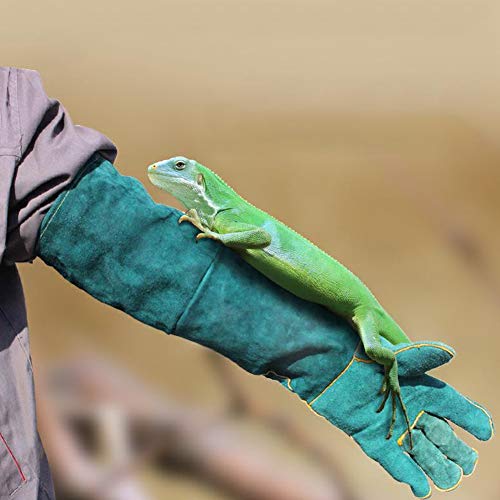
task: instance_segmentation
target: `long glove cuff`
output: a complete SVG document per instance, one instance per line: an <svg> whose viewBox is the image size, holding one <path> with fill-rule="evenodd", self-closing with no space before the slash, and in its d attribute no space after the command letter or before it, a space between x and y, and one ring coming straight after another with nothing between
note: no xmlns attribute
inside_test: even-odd
<svg viewBox="0 0 500 500"><path fill-rule="evenodd" d="M313 399L350 361L359 339L347 324L319 306L301 300L273 284L230 250L213 241L205 240L195 244L196 230L189 224L178 225L179 211L154 202L137 180L119 174L112 164L97 153L89 162L69 189L60 195L43 220L38 243L38 255L67 279L99 300L123 311L144 323L209 347L233 360L249 372L283 380L292 379L295 391L305 400Z"/></svg>

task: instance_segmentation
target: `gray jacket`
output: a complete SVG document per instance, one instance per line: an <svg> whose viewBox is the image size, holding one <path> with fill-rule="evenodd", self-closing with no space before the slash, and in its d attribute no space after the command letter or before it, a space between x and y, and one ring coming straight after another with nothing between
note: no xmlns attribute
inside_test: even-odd
<svg viewBox="0 0 500 500"><path fill-rule="evenodd" d="M103 135L93 130L73 124L63 106L57 101L47 97L38 74L34 71L0 66L0 465L0 499L21 499L25 500L54 498L52 482L46 458L37 433L32 370L24 298L15 263L34 260L39 227L44 216L57 196L69 185L79 170L96 151L100 151L109 161L114 161L116 154L115 146Z"/></svg>

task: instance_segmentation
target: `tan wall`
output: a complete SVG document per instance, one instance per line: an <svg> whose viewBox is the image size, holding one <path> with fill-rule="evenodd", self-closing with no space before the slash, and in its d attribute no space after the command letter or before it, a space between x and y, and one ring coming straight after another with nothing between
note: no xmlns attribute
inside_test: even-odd
<svg viewBox="0 0 500 500"><path fill-rule="evenodd" d="M117 163L122 172L146 182L145 165L179 153L194 157L217 171L248 199L287 222L352 268L367 283L413 339L439 339L456 347L459 356L438 374L498 414L500 405L497 382L500 374L499 282L500 146L500 4L494 1L436 0L331 1L145 0L138 2L92 0L25 2L2 0L1 64L39 69L49 94L62 100L76 122L99 129L111 137L121 150ZM87 345L111 355L147 380L183 400L216 407L222 395L198 348L153 331L83 295L41 264L21 266L28 301L34 359L45 363ZM407 491L396 485L347 438L307 412L297 400L271 383L235 372L253 393L283 406L340 458L342 471L363 499L407 498ZM482 455L478 469L450 498L495 500L500 495L498 443L474 444ZM484 274L461 257L446 235L451 223L476 238L486 262ZM157 485L159 498L213 498L204 489L174 477L168 486ZM170 204L173 200L150 187L151 195L158 200Z"/></svg>

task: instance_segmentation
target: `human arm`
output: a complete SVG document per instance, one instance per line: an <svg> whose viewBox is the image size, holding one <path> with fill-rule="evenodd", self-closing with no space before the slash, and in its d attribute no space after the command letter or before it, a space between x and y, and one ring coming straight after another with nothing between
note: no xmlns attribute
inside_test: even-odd
<svg viewBox="0 0 500 500"><path fill-rule="evenodd" d="M34 498L43 491L52 499L53 487L47 461L37 430L33 389L33 380L26 312L21 283L15 263L34 260L39 226L50 205L71 182L79 170L96 151L101 151L108 159L113 159L116 151L110 141L97 131L74 125L61 103L48 97L43 88L39 74L35 71L9 67L0 67L0 379L0 400L1 404L0 431L0 497Z"/></svg>

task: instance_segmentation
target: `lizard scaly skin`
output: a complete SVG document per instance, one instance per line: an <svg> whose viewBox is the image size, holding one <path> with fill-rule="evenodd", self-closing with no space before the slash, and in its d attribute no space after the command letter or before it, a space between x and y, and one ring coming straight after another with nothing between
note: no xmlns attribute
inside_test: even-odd
<svg viewBox="0 0 500 500"><path fill-rule="evenodd" d="M378 411L382 411L389 396L392 396L392 418L387 438L391 437L396 415L397 401L399 401L409 429L409 424L405 406L401 398L396 360L393 352L381 344L382 337L393 344L410 342L408 338L359 278L332 257L282 222L254 206L240 196L214 172L193 160L182 157L176 157L150 165L148 175L152 183L176 197L188 209L178 222L189 221L200 230L197 239L208 238L219 241L237 252L251 265L277 284L303 299L320 304L347 319L359 333L365 352L371 359L385 367L385 378L382 390L384 395Z"/></svg>

